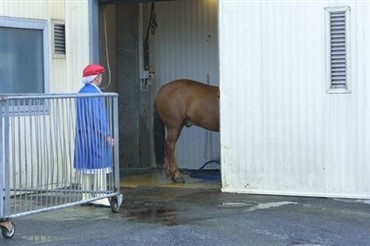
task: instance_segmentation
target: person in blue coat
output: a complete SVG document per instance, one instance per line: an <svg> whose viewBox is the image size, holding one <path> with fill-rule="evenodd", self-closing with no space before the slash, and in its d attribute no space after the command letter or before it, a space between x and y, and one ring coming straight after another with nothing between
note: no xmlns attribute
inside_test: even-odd
<svg viewBox="0 0 370 246"><path fill-rule="evenodd" d="M106 180L107 174L112 172L111 149L114 141L111 135L110 129L103 97L98 95L93 97L81 97L77 98L77 118L76 129L77 127L74 160L74 167L81 175L83 194L83 200L95 198L99 196L103 196L107 188ZM102 75L105 71L104 67L97 64L89 64L83 71L83 81L84 85L79 91L79 93L93 93L97 94L102 93L99 87L102 81ZM107 198L92 201L92 204L107 206L111 206Z"/></svg>

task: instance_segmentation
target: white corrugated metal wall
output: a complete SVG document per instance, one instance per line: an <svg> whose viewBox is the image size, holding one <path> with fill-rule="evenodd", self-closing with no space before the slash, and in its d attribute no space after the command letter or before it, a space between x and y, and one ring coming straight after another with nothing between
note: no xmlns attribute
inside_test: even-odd
<svg viewBox="0 0 370 246"><path fill-rule="evenodd" d="M155 77L153 87L153 101L155 96L161 85L165 84L172 80L184 78L196 80L205 83L215 85L219 85L218 57L217 0L200 0L193 1L183 0L181 1L156 2L155 9L158 26L155 35L150 37L152 42L150 47L151 53L151 63L155 72ZM179 167L184 168L197 169L207 161L219 159L219 133L211 132L205 130L197 127L190 128L184 128L176 146L176 156Z"/></svg>
<svg viewBox="0 0 370 246"><path fill-rule="evenodd" d="M285 1L281 2L261 1L233 1L219 0L219 7L221 118L221 135L222 175L223 191L270 194L361 198L370 198L370 132L369 128L370 116L370 78L368 73L370 57L369 39L370 31L370 3L362 1ZM327 94L326 47L325 7L337 7L350 6L350 38L350 94Z"/></svg>

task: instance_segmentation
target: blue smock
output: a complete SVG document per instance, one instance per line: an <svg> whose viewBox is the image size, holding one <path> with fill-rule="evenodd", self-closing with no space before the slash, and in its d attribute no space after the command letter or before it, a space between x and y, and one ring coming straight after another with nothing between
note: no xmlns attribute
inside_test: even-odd
<svg viewBox="0 0 370 246"><path fill-rule="evenodd" d="M74 159L74 168L81 171L81 172L92 173L100 169L111 169L111 149L106 137L111 135L109 128L109 123L107 117L106 110L103 97L86 97L84 98L77 98L77 114L76 133ZM80 89L79 93L100 93L101 91L92 84L87 84Z"/></svg>

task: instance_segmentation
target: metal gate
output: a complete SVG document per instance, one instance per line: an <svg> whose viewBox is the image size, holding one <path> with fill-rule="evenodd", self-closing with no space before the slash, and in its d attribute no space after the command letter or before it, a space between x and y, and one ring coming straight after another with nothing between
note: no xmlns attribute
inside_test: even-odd
<svg viewBox="0 0 370 246"><path fill-rule="evenodd" d="M12 238L16 230L11 220L17 217L105 199L109 201L112 212L117 212L122 202L122 194L120 193L119 174L118 93L103 93L95 94L84 94L18 95L0 96L0 198L0 225L4 238Z"/></svg>

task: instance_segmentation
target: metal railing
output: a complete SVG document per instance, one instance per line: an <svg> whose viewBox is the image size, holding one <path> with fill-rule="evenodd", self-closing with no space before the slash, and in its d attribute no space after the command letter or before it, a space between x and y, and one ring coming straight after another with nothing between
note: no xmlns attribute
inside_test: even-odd
<svg viewBox="0 0 370 246"><path fill-rule="evenodd" d="M13 95L0 96L0 198L0 227L2 227L4 237L8 238L12 237L14 233L11 219L17 217L100 200L105 198L109 200L113 212L117 212L122 201L122 195L120 194L118 141L119 136L118 123L118 95L114 93L102 93L98 94L86 93L85 94Z"/></svg>

